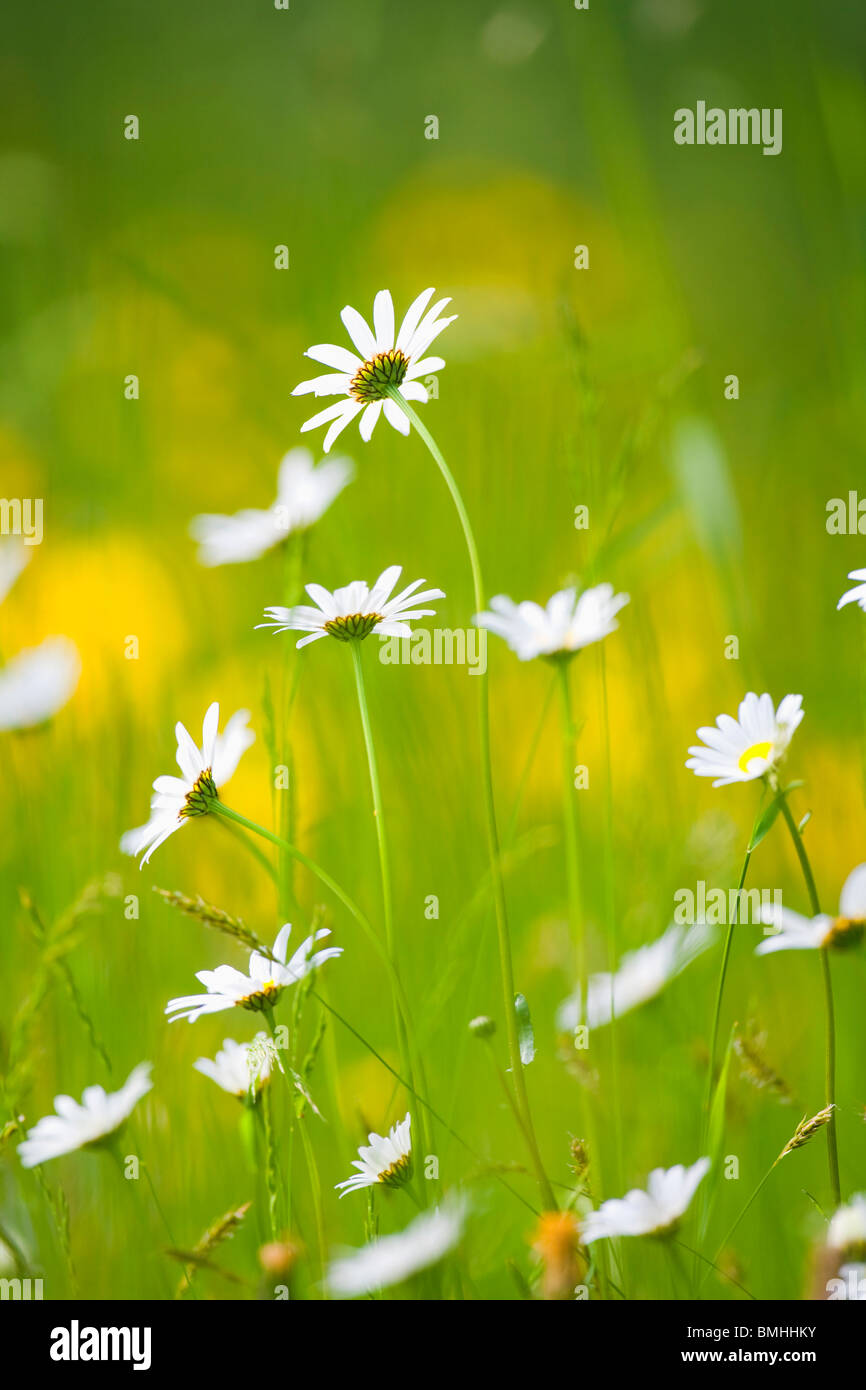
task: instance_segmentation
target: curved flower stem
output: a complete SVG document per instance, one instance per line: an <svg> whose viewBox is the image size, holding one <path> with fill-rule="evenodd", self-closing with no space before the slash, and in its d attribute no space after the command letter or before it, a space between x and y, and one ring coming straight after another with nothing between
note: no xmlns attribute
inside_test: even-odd
<svg viewBox="0 0 866 1390"><path fill-rule="evenodd" d="M570 922L576 950L578 980L581 999L581 1013L584 1014L586 975L586 946L581 903L579 840L573 790L572 756L576 731L572 713L568 664L565 658L556 662L561 698L562 728L562 788Z"/></svg>
<svg viewBox="0 0 866 1390"><path fill-rule="evenodd" d="M496 921L506 1029L512 1080L543 1202L551 1210L556 1210L556 1201L544 1168L534 1131L520 1052L515 1007L515 995L512 953L498 835L493 785L489 722L488 677L486 671L478 674L479 722L483 796ZM396 387L388 387L388 393L403 412L428 449L446 485L458 515L468 554L472 576L476 613L482 612L485 606L485 595L477 546L465 504L456 481L435 441L417 413Z"/></svg>
<svg viewBox="0 0 866 1390"><path fill-rule="evenodd" d="M392 989L399 1003L404 1018L409 1019L408 1003L399 977L394 968L390 954L367 917L343 888L317 863L288 841L217 800L211 803L210 811L238 824L267 840L299 862L321 882L342 904L360 927L376 950L388 974ZM413 1041L412 1046L417 1059L417 1051Z"/></svg>
<svg viewBox="0 0 866 1390"><path fill-rule="evenodd" d="M744 886L750 862L752 850L747 849L740 873L737 890L736 904L728 925L724 943L716 996L713 1020L711 1028L706 1090L704 1100L701 1150L703 1148L709 1123L709 1118L712 1101L715 1066L723 998L727 971L732 945L734 929L737 924L739 895Z"/></svg>
<svg viewBox="0 0 866 1390"><path fill-rule="evenodd" d="M820 948L824 986L826 1022L825 1075L825 1097L827 1106L832 1107L827 1128L828 1157L831 1185L836 1206L841 1206L841 1192L836 1125L835 1100L835 1026L832 982L828 949ZM780 808L794 845L801 867L814 917L822 914L813 874L803 838L790 810L786 794L783 790L779 794Z"/></svg>
<svg viewBox="0 0 866 1390"><path fill-rule="evenodd" d="M364 680L362 655L359 641L351 641L349 645L351 649L357 696L367 759L379 858L386 946L391 963L394 981L399 979L394 937L393 904L389 844L377 761ZM404 1016L405 1006L395 989L393 1001L395 1025L402 1068L408 1077L414 1091L414 1073L409 1051L407 1031L409 1024L408 1016ZM418 1117L424 1151L429 1152L425 1118L422 1111Z"/></svg>
<svg viewBox="0 0 866 1390"><path fill-rule="evenodd" d="M275 885L279 886L279 874L277 868L248 836L243 834L241 830L235 828L227 819L220 822L229 833L252 854L256 861L267 873Z"/></svg>

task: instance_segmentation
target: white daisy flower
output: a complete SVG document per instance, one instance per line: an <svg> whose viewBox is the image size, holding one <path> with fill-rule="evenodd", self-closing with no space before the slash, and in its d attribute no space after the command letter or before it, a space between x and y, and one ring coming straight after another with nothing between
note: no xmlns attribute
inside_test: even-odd
<svg viewBox="0 0 866 1390"><path fill-rule="evenodd" d="M847 605L855 601L866 613L866 569L851 571L848 576L849 579L861 581L853 588L848 591L842 596L837 604L837 612Z"/></svg>
<svg viewBox="0 0 866 1390"><path fill-rule="evenodd" d="M301 428L303 432L328 424L323 446L326 454L336 438L358 414L361 439L368 441L381 414L403 435L409 435L409 421L387 390L397 388L407 401L426 403L429 395L419 378L440 371L445 365L443 358L424 356L434 340L457 316L440 317L441 311L451 300L445 297L426 309L435 290L428 288L411 304L397 332L391 292L383 290L376 295L373 310L373 330L355 309L347 305L340 315L356 349L355 353L339 345L316 344L304 354L334 370L303 382L294 388L293 395L340 396L341 400L308 419Z"/></svg>
<svg viewBox="0 0 866 1390"><path fill-rule="evenodd" d="M229 720L223 733L219 734L219 704L215 701L209 707L203 719L201 748L197 747L184 725L178 721L175 730L177 745L176 758L182 776L161 775L154 780L150 819L146 824L126 832L121 838L120 847L123 852L135 856L145 850L140 867L147 863L156 849L193 817L207 814L211 803L218 798L218 791L233 775L243 754L255 740L255 734L248 727L250 712L240 709Z"/></svg>
<svg viewBox="0 0 866 1390"><path fill-rule="evenodd" d="M403 1121L394 1125L385 1137L373 1132L368 1135L368 1146L359 1146L359 1158L353 1161L353 1166L359 1171L348 1179L335 1185L337 1190L343 1189L340 1193L341 1198L353 1191L382 1184L395 1187L401 1186L410 1179L412 1174L411 1143L411 1117L408 1112Z"/></svg>
<svg viewBox="0 0 866 1390"><path fill-rule="evenodd" d="M754 953L761 955L785 950L840 948L856 945L862 940L866 923L866 862L856 867L848 876L841 892L839 913L835 918L823 913L809 919L778 904L764 904L761 910L761 919L765 924L777 928L776 933L767 937L758 944Z"/></svg>
<svg viewBox="0 0 866 1390"><path fill-rule="evenodd" d="M632 1189L623 1199L610 1199L583 1218L581 1225L582 1240L585 1245L598 1239L622 1236L660 1236L671 1232L687 1209L699 1185L711 1166L710 1157L702 1157L689 1167L677 1165L669 1169L657 1168L650 1173L646 1189Z"/></svg>
<svg viewBox="0 0 866 1390"><path fill-rule="evenodd" d="M829 1223L826 1238L827 1245L833 1249L856 1259L866 1259L866 1194L860 1193L852 1196L850 1202L837 1209Z"/></svg>
<svg viewBox="0 0 866 1390"><path fill-rule="evenodd" d="M295 448L285 455L279 469L277 498L269 509L245 509L233 515L204 514L195 517L190 525L190 534L199 543L198 560L209 567L255 560L292 534L308 528L319 519L351 480L354 468L350 458L337 458L314 465L313 455L306 448Z"/></svg>
<svg viewBox="0 0 866 1390"><path fill-rule="evenodd" d="M416 606L446 596L439 588L417 592L425 580L416 580L394 597L390 597L403 569L395 565L384 570L371 588L363 581L355 581L331 593L318 584L308 584L305 589L317 606L301 605L293 608L273 607L264 610L271 621L256 625L260 628L272 627L278 632L294 630L310 634L297 642L299 648L329 635L345 642L355 639L360 640L373 633L404 638L412 636L411 621L435 615L435 610Z"/></svg>
<svg viewBox="0 0 866 1390"><path fill-rule="evenodd" d="M23 540L18 537L10 537L0 540L0 603L4 600L31 558L32 548L26 545Z"/></svg>
<svg viewBox="0 0 866 1390"><path fill-rule="evenodd" d="M0 731L35 727L51 719L69 701L77 686L81 670L81 661L77 648L71 640L61 635L45 638L38 646L20 651L0 668Z"/></svg>
<svg viewBox="0 0 866 1390"><path fill-rule="evenodd" d="M29 1169L56 1157L84 1148L99 1146L120 1128L138 1102L152 1087L150 1061L137 1065L119 1092L107 1093L99 1084L85 1088L81 1105L68 1095L57 1095L54 1102L56 1114L40 1119L19 1146L18 1153L23 1165Z"/></svg>
<svg viewBox="0 0 866 1390"><path fill-rule="evenodd" d="M715 934L707 924L683 925L675 924L669 927L658 940L624 955L615 976L605 972L590 976L587 987L585 1020L590 1030L610 1023L612 1018L618 1018L658 995L667 984L712 944ZM566 1000L557 1012L557 1023L560 1030L572 1032L584 1021L580 994Z"/></svg>
<svg viewBox="0 0 866 1390"><path fill-rule="evenodd" d="M614 632L618 627L615 615L630 601L627 594L615 594L612 584L603 583L580 593L574 588L566 588L554 594L543 608L532 600L516 604L508 597L500 594L491 600L490 611L474 615L475 624L502 637L522 661L530 660L540 656L549 658L570 655Z"/></svg>
<svg viewBox="0 0 866 1390"><path fill-rule="evenodd" d="M757 695L749 691L740 704L737 719L727 714L718 715L715 727L700 727L697 732L703 743L688 749L691 756L684 765L698 776L713 777L713 787L754 780L775 771L785 754L792 736L803 718L802 695L787 694L775 710L770 694Z"/></svg>
<svg viewBox="0 0 866 1390"><path fill-rule="evenodd" d="M170 1000L164 1011L171 1021L186 1017L191 1022L203 1016L239 1007L255 1011L272 1010L285 989L297 983L330 959L342 955L342 948L331 947L313 953L315 943L331 934L329 929L322 928L306 939L290 959L286 960L291 924L284 924L276 939L271 959L256 951L251 952L248 975L228 965L221 965L216 969L197 972L196 977L205 987L207 994L183 996Z"/></svg>
<svg viewBox="0 0 866 1390"><path fill-rule="evenodd" d="M270 1041L265 1033L259 1032L253 1042L239 1043L231 1039L225 1039L221 1050L216 1053L215 1059L199 1058L193 1064L194 1069L211 1079L226 1093L239 1097L249 1094L254 1085L258 1088L269 1080L271 1073L271 1052L267 1045Z"/></svg>
<svg viewBox="0 0 866 1390"><path fill-rule="evenodd" d="M328 1273L328 1284L334 1294L349 1297L363 1295L401 1283L415 1274L439 1262L457 1245L462 1235L465 1218L464 1203L452 1200L420 1214L402 1232L382 1237L357 1250L348 1252L331 1263Z"/></svg>

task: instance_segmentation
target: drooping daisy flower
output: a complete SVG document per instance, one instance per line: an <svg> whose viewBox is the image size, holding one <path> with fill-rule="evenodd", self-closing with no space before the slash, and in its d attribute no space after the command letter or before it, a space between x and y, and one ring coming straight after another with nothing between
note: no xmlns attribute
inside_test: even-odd
<svg viewBox="0 0 866 1390"><path fill-rule="evenodd" d="M219 734L219 703L213 702L204 716L202 731L202 747L198 748L183 724L178 722L175 730L177 741L176 759L182 776L161 775L154 780L150 819L146 824L126 832L121 838L120 847L123 852L135 856L145 850L140 867L147 863L156 849L191 818L207 814L213 801L218 799L218 789L232 777L243 754L255 740L255 734L248 727L250 711L240 709L229 720L223 733Z"/></svg>
<svg viewBox="0 0 866 1390"><path fill-rule="evenodd" d="M435 290L428 288L413 301L396 333L394 305L389 290L382 290L374 297L373 330L355 309L347 305L340 315L357 351L353 352L339 345L318 344L308 349L305 355L334 370L303 382L294 388L293 395L338 396L342 399L308 419L301 428L303 432L328 424L323 446L326 454L339 434L360 414L359 430L363 440L368 441L381 413L402 435L409 435L409 421L387 390L396 387L407 401L426 403L429 395L419 378L441 370L445 364L441 357L424 357L433 341L457 316L440 317L441 311L451 300L445 297L426 309Z"/></svg>
<svg viewBox="0 0 866 1390"><path fill-rule="evenodd" d="M561 1030L573 1032L583 1020L591 1030L610 1023L612 1018L618 1018L658 995L667 984L712 944L714 937L713 929L704 923L688 926L676 924L669 927L658 940L624 955L615 976L606 972L593 975L588 980L585 1019L579 994L568 999L558 1009L557 1023Z"/></svg>
<svg viewBox="0 0 866 1390"><path fill-rule="evenodd" d="M839 914L835 918L823 913L809 919L778 904L763 904L760 917L764 923L777 929L776 933L763 939L756 948L755 954L765 954L786 950L830 948L838 949L856 945L862 940L866 926L866 862L856 867L848 876L841 892Z"/></svg>
<svg viewBox="0 0 866 1390"><path fill-rule="evenodd" d="M343 1189L340 1193L341 1198L353 1191L382 1184L394 1187L403 1186L412 1176L411 1144L411 1118L408 1112L405 1119L392 1127L387 1136L382 1136L374 1132L368 1135L368 1146L359 1146L359 1158L351 1165L359 1171L348 1179L335 1185L337 1190Z"/></svg>
<svg viewBox="0 0 866 1390"><path fill-rule="evenodd" d="M851 571L848 576L849 579L861 581L853 588L848 591L842 596L837 604L837 612L847 605L855 601L866 613L866 569Z"/></svg>
<svg viewBox="0 0 866 1390"><path fill-rule="evenodd" d="M329 635L345 642L355 639L361 640L373 633L404 638L412 636L411 621L434 615L436 610L416 606L446 596L439 588L418 592L424 580L416 580L394 597L390 597L402 571L402 566L391 566L382 573L371 588L363 581L355 581L331 593L318 584L308 584L305 589L317 606L301 605L293 608L272 607L265 610L270 621L257 625L261 628L274 628L276 632L299 631L310 634L297 641L298 648Z"/></svg>
<svg viewBox="0 0 866 1390"><path fill-rule="evenodd" d="M333 1261L328 1272L328 1284L334 1294L349 1297L363 1295L401 1283L415 1274L439 1262L457 1245L462 1235L465 1218L465 1208L462 1202L452 1200L419 1215L402 1232L382 1237L357 1250L351 1251Z"/></svg>
<svg viewBox="0 0 866 1390"><path fill-rule="evenodd" d="M207 994L183 996L170 1000L164 1011L171 1021L186 1017L191 1022L203 1016L239 1007L255 1011L272 1010L285 989L297 983L328 960L342 954L342 948L332 946L314 953L313 948L316 942L330 935L330 930L322 928L306 939L290 959L286 960L291 924L284 924L276 939L271 959L256 951L251 952L248 975L228 965L220 965L217 969L197 972L196 977L205 987Z"/></svg>
<svg viewBox="0 0 866 1390"><path fill-rule="evenodd" d="M38 646L20 651L0 668L0 731L33 728L52 718L70 699L77 686L81 670L81 661L77 648L71 640L61 635L45 638Z"/></svg>
<svg viewBox="0 0 866 1390"><path fill-rule="evenodd" d="M672 1232L687 1209L700 1183L710 1167L710 1158L702 1157L689 1167L677 1165L669 1169L657 1168L650 1173L646 1189L632 1189L623 1199L610 1199L583 1218L581 1225L583 1243L588 1244L598 1239L622 1236L661 1236Z"/></svg>
<svg viewBox="0 0 866 1390"><path fill-rule="evenodd" d="M30 1168L54 1158L83 1148L98 1147L120 1128L138 1102L152 1087L150 1061L137 1065L119 1092L107 1093L99 1084L85 1088L81 1105L68 1095L57 1095L54 1102L56 1114L40 1119L19 1146L18 1151L23 1166Z"/></svg>
<svg viewBox="0 0 866 1390"><path fill-rule="evenodd" d="M266 1045L270 1041L265 1033L259 1032L253 1042L239 1043L231 1039L225 1039L221 1050L217 1052L215 1059L199 1058L193 1064L195 1069L212 1080L226 1093L239 1097L248 1095L254 1086L258 1089L269 1080L271 1072L271 1053Z"/></svg>
<svg viewBox="0 0 866 1390"><path fill-rule="evenodd" d="M0 542L0 603L4 599L31 558L32 548L26 545L23 540L18 537L4 537Z"/></svg>
<svg viewBox="0 0 866 1390"><path fill-rule="evenodd" d="M572 655L588 645L601 640L619 627L615 615L630 601L627 594L615 594L612 584L603 583L580 593L573 587L556 592L544 607L530 600L516 604L508 597L500 595L491 599L491 611L474 615L475 624L503 638L520 659L526 661L538 657L555 658Z"/></svg>
<svg viewBox="0 0 866 1390"><path fill-rule="evenodd" d="M717 717L716 727L700 727L697 732L703 743L688 749L691 756L684 764L698 776L713 777L713 787L754 780L775 771L785 754L791 737L803 718L802 696L791 694L785 696L776 710L769 694L757 695L750 691L739 705L738 720L724 713Z"/></svg>
<svg viewBox="0 0 866 1390"><path fill-rule="evenodd" d="M285 455L279 468L277 498L269 509L246 509L232 515L205 514L195 517L190 525L190 534L199 544L198 560L209 567L255 560L292 534L309 528L320 518L352 478L353 464L348 458L335 458L315 466L312 454L306 448L295 448Z"/></svg>
<svg viewBox="0 0 866 1390"><path fill-rule="evenodd" d="M850 1202L838 1208L829 1222L826 1238L826 1244L851 1260L860 1261L866 1260L866 1194L860 1193L852 1196Z"/></svg>

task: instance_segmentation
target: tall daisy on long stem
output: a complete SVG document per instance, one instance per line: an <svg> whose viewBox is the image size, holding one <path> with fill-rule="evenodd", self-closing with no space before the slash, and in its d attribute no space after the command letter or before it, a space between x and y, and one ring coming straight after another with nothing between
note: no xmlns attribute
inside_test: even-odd
<svg viewBox="0 0 866 1390"><path fill-rule="evenodd" d="M410 402L426 403L429 395L420 378L445 366L444 359L424 356L435 338L454 318L440 316L449 300L444 298L428 309L434 290L429 287L412 303L397 331L391 292L381 290L375 298L372 330L359 313L347 305L341 316L356 349L354 353L334 344L316 345L306 355L334 369L333 373L300 383L294 394L336 395L342 398L304 423L304 431L328 423L324 446L326 453L336 436L358 415L361 437L368 440L381 414L397 430L407 436L412 426L426 446L447 487L459 519L470 561L476 613L485 609L485 594L477 545L462 494L438 446ZM515 1004L514 972L492 778L487 671L477 679L483 796L512 1079L527 1135L531 1156L546 1207L556 1205L535 1138L521 1061Z"/></svg>
<svg viewBox="0 0 866 1390"><path fill-rule="evenodd" d="M739 888L743 887L751 855L761 835L780 811L787 827L800 863L814 916L820 916L820 905L808 855L801 834L788 805L787 790L780 787L778 774L792 737L803 717L802 696L788 694L775 709L771 695L748 693L740 704L737 720L726 714L718 716L715 726L697 730L702 743L691 748L686 765L699 776L712 776L714 787L762 779L774 799L765 813L758 815L741 874ZM826 1011L825 1090L829 1119L827 1127L830 1179L837 1205L841 1199L835 1112L835 1028L833 994L828 951L820 948ZM711 1093L725 976L736 918L735 914L726 934L711 1039L707 1100Z"/></svg>
<svg viewBox="0 0 866 1390"><path fill-rule="evenodd" d="M697 776L712 777L714 787L775 777L793 734L803 717L801 695L787 695L775 709L771 695L749 692L740 703L737 720L725 713L717 717L715 726L702 726L697 733L702 742L690 748L685 766ZM736 919L736 910L728 926L723 947L711 1029L704 1115L704 1130L708 1123L724 990ZM737 888L736 903L744 886L761 819L759 810L742 865Z"/></svg>
<svg viewBox="0 0 866 1390"><path fill-rule="evenodd" d="M332 593L316 583L307 585L307 593L317 606L301 605L294 608L273 607L266 610L268 621L260 626L275 628L277 632L299 631L305 634L296 644L299 648L328 636L350 645L375 818L383 904L385 943L395 976L399 979L396 950L389 842L374 739L369 714L360 643L372 633L401 637L411 636L411 621L436 614L432 608L421 606L446 595L439 589L422 590L424 580L416 580L393 597L393 592L402 571L400 566L391 566L385 570L371 587L365 581L354 581ZM411 1029L411 1023L400 997L394 992L395 1021L402 1063L414 1089L414 1063L407 1029Z"/></svg>

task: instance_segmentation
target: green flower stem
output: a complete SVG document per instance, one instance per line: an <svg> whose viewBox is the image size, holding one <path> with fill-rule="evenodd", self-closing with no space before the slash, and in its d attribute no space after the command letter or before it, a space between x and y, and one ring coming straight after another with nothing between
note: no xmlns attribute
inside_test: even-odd
<svg viewBox="0 0 866 1390"><path fill-rule="evenodd" d="M511 1076L529 1145L530 1153L543 1201L550 1210L556 1210L556 1201L544 1168L534 1131L519 1044L515 1006L514 975L504 882L499 845L493 785L489 719L488 678L486 671L478 675L479 723L483 795L497 931L507 1039L511 1066ZM386 388L390 396L404 413L430 453L448 489L462 528L471 567L476 613L483 612L486 602L477 546L465 504L455 479L435 441L418 415L395 386Z"/></svg>
<svg viewBox="0 0 866 1390"><path fill-rule="evenodd" d="M309 992L329 1013L339 1021L366 1050L409 1092L412 1088L404 1077L400 1075L359 1031L320 994L314 988ZM486 1162L467 1142L433 1107L422 1093L415 1090L413 1094L418 1103L426 1109L434 1121L438 1124L479 1164ZM513 1188L498 1171L493 1174L501 1184L536 1217L540 1214L517 1190Z"/></svg>
<svg viewBox="0 0 866 1390"><path fill-rule="evenodd" d="M569 677L569 661L561 658L556 663L561 699L562 729L562 786L569 908L569 916L576 950L578 982L582 1006L585 999L586 973L586 947L582 908L579 841L572 771L576 730L572 712Z"/></svg>
<svg viewBox="0 0 866 1390"><path fill-rule="evenodd" d="M618 964L618 950L614 874L613 791L610 727L605 646L603 642L597 646L601 689L601 716L605 771L604 814L604 862L605 908L608 944L608 969L611 976L610 1004L611 1017L609 1027L612 1104L614 1117L615 1147L619 1185L623 1185L625 1173L622 1110L620 1106L618 1028L614 1005L614 979Z"/></svg>
<svg viewBox="0 0 866 1390"><path fill-rule="evenodd" d="M357 697L367 760L379 859L386 947L395 979L399 979L394 936L393 903L389 846L377 760L367 699L360 641L350 641ZM407 1023L402 1011L399 996L392 990L395 1023L401 1066L414 1086L413 1072L408 1053ZM426 1137L421 1140L427 1152ZM423 1117L419 1115L419 1122L423 1128Z"/></svg>
<svg viewBox="0 0 866 1390"><path fill-rule="evenodd" d="M239 829L232 825L226 819L220 822L238 843L242 844L269 876L275 884L279 886L279 876L278 871L274 865L252 840Z"/></svg>
<svg viewBox="0 0 866 1390"><path fill-rule="evenodd" d="M724 1237L698 1286L698 1294L709 1276L711 1269L716 1267L716 1264L734 1233L762 1190L775 1168L779 1159L776 1159L760 1180Z"/></svg>
<svg viewBox="0 0 866 1390"><path fill-rule="evenodd" d="M825 1097L827 1106L832 1107L827 1128L828 1158L831 1185L836 1206L841 1206L841 1192L836 1125L835 1098L835 1026L832 982L828 949L820 948L824 986L826 1022L825 1073ZM799 829L796 825L784 791L779 796L781 811L794 845L800 863L810 900L813 917L821 914L820 904L808 855Z"/></svg>
<svg viewBox="0 0 866 1390"><path fill-rule="evenodd" d="M374 946L392 980L394 987L400 989L399 981L394 979L389 955L370 921L340 885L317 863L291 843L219 801L213 801L210 806L210 812L240 825L269 841L303 865L340 901Z"/></svg>
<svg viewBox="0 0 866 1390"><path fill-rule="evenodd" d="M743 889L749 867L752 850L746 850L738 882L736 904L728 925L724 943L717 987L713 1019L711 1029L706 1089L703 1108L702 1149L706 1138L712 1101L716 1056L724 991L735 926L737 925L739 894Z"/></svg>

